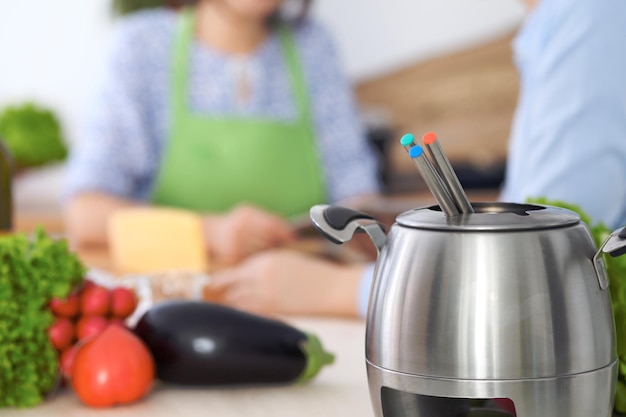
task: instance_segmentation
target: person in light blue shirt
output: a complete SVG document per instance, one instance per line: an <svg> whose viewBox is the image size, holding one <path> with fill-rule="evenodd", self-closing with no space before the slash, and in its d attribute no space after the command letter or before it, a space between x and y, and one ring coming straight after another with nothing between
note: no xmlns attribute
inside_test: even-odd
<svg viewBox="0 0 626 417"><path fill-rule="evenodd" d="M500 197L502 201L523 202L530 198L542 197L577 204L590 214L594 220L603 222L612 229L626 224L626 0L525 0L532 9L514 41L515 60L520 78L520 92L511 134L505 186ZM372 264L365 272L359 288L358 314L365 317L374 268Z"/></svg>
<svg viewBox="0 0 626 417"><path fill-rule="evenodd" d="M589 213L595 223L600 221L612 229L626 224L626 1L619 0L540 0L518 34L514 44L516 62L520 73L521 87L519 100L512 131L506 180L501 199L509 201L523 201L528 198L539 197L576 204ZM623 375L621 371L618 379L615 407L617 411L625 412ZM620 315L616 314L618 354L622 345ZM617 314L622 307L615 298L613 307Z"/></svg>
<svg viewBox="0 0 626 417"><path fill-rule="evenodd" d="M514 42L515 59L520 75L520 95L511 134L505 185L501 197L505 201L522 202L529 198L541 197L576 204L589 213L595 221L601 221L611 228L626 224L626 0L540 0L529 15Z"/></svg>

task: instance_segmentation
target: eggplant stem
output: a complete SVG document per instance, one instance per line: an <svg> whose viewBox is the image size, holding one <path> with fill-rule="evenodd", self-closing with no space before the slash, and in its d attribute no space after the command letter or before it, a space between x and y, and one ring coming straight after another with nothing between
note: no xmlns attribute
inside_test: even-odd
<svg viewBox="0 0 626 417"><path fill-rule="evenodd" d="M299 347L306 359L306 364L304 370L296 380L297 383L305 383L311 380L318 374L322 367L333 363L335 358L333 354L325 351L318 337L310 333L306 333L307 339L301 341Z"/></svg>

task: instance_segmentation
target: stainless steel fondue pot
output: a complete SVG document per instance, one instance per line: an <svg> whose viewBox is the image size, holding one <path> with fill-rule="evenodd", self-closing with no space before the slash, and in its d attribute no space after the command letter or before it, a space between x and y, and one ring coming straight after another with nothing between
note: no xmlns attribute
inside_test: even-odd
<svg viewBox="0 0 626 417"><path fill-rule="evenodd" d="M529 417L611 417L617 370L614 322L602 252L617 256L626 252L626 230L615 231L598 250L586 225L572 211L548 206L494 202L472 204L473 212L448 217L436 206L414 209L399 215L388 232L371 216L341 207L321 205L311 208L312 223L328 238L337 243L349 242L355 232L367 232L379 252L367 313L366 362L372 404L377 417L453 417L487 415ZM504 409L496 407L504 401L511 406Z"/></svg>

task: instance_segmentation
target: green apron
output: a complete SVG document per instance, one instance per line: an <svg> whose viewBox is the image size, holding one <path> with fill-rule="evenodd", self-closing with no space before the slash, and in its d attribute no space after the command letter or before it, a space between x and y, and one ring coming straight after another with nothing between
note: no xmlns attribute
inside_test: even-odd
<svg viewBox="0 0 626 417"><path fill-rule="evenodd" d="M194 36L195 12L187 10L180 15L173 59L173 76L171 90L171 131L155 183L152 199L155 204L170 206L205 212L226 212L238 204L247 203L284 216L306 213L312 206L325 200L322 171L315 144L306 89L292 36L286 29L280 29L279 34L290 77L290 83L298 109L298 118L294 122L232 117L214 117L195 114L188 107L188 90L190 51Z"/></svg>

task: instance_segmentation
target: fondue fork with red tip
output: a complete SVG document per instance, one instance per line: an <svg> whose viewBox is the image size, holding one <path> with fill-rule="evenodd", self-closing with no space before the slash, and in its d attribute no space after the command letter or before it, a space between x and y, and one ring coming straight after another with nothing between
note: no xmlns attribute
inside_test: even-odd
<svg viewBox="0 0 626 417"><path fill-rule="evenodd" d="M437 201L443 212L449 217L453 217L459 214L459 212L451 196L448 192L441 177L424 154L422 146L414 146L409 149L409 155L415 163L429 189Z"/></svg>
<svg viewBox="0 0 626 417"><path fill-rule="evenodd" d="M434 167L440 175L455 205L460 213L474 213L473 208L468 199L452 166L434 132L429 132L422 136L422 140L425 146L425 150L431 160Z"/></svg>

